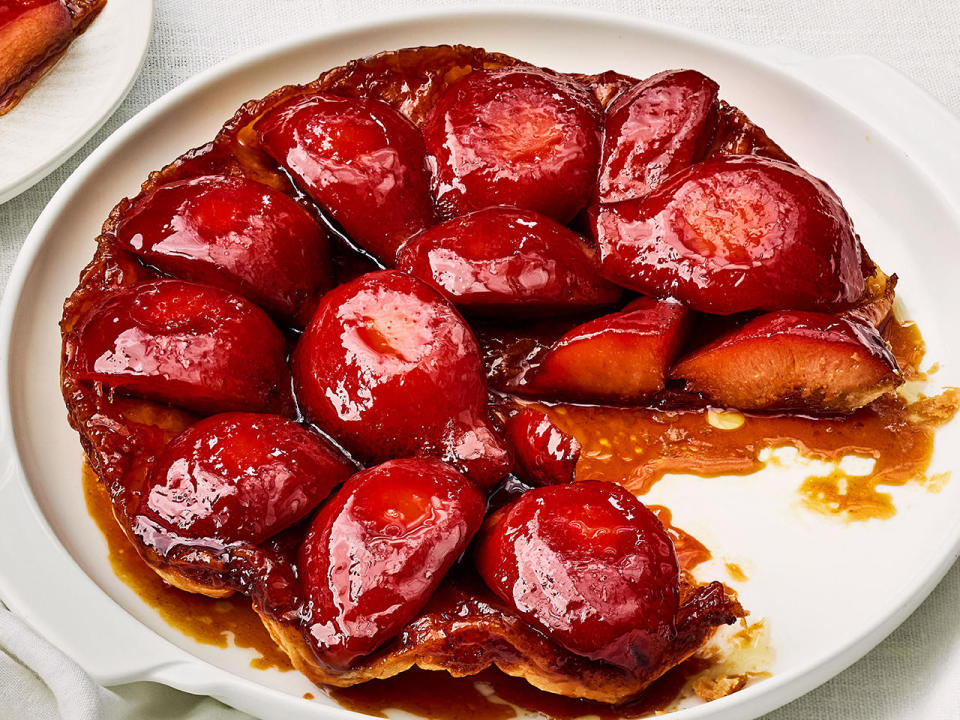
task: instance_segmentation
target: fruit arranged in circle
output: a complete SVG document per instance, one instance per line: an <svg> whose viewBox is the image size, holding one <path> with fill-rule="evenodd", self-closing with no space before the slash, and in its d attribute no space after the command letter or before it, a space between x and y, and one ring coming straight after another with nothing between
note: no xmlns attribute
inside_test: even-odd
<svg viewBox="0 0 960 720"><path fill-rule="evenodd" d="M329 249L326 236L314 219L288 196L265 185L240 177L215 175L198 177L162 185L138 198L121 216L115 232L117 244L163 272L181 279L205 283L239 294L256 303L283 322L302 326L310 317L316 300L332 283Z"/></svg>
<svg viewBox="0 0 960 720"><path fill-rule="evenodd" d="M874 327L855 319L814 312L785 311L762 315L736 330L681 359L670 374L686 381L686 387L721 405L746 410L800 409L833 412L853 411L892 390L903 381L897 363L886 343Z"/></svg>
<svg viewBox="0 0 960 720"><path fill-rule="evenodd" d="M188 151L148 177L134 200L121 200L103 226L96 253L64 307L62 387L70 418L125 535L152 570L174 587L214 597L243 593L292 664L318 685L345 687L423 667L469 676L497 666L543 690L623 706L704 647L717 627L745 616L732 590L689 573L709 553L658 508L656 517L620 484L576 480L578 472L646 488L664 472L722 473L751 465L756 443L737 443L743 418L720 418L708 405L779 413L775 419L752 414L751 437L781 436L799 446L829 430L833 445L912 422L912 405L886 400L848 418L811 417L851 411L898 387L902 376L881 331L901 348L915 339L892 315L896 283L868 258L841 203L826 184L802 171L747 115L718 99L716 83L693 70L673 70L640 81L615 72L563 75L475 47L404 49L363 58L245 104L209 143ZM905 376L920 360L903 352ZM870 435L867 449L888 448ZM638 407L571 407L575 403Z"/></svg>
<svg viewBox="0 0 960 720"><path fill-rule="evenodd" d="M281 332L263 310L243 298L218 288L177 280L161 280L126 288L106 296L89 314L79 332L77 353L73 361L78 379L102 384L135 395L206 414L236 410L289 414L293 412L290 371L286 361L287 344Z"/></svg>
<svg viewBox="0 0 960 720"><path fill-rule="evenodd" d="M689 329L690 311L675 301L642 297L630 303L620 312L600 317L570 330L551 346L527 386L531 392L567 399L615 402L628 402L642 400L663 388L669 370Z"/></svg>
<svg viewBox="0 0 960 720"><path fill-rule="evenodd" d="M316 94L294 98L272 109L256 125L263 148L282 166L290 172L295 182L338 223L352 240L388 265L393 265L397 248L408 238L433 223L434 213L429 193L423 140L416 127L386 103L376 100Z"/></svg>
<svg viewBox="0 0 960 720"><path fill-rule="evenodd" d="M575 438L563 432L543 413L531 408L525 408L519 412L509 417L505 424L505 435L514 453L519 471L525 480L535 485L549 485L574 481L576 465L581 453L581 445Z"/></svg>
<svg viewBox="0 0 960 720"><path fill-rule="evenodd" d="M580 311L615 303L622 293L621 289L601 277L595 254L577 234L555 221L531 211L505 207L492 207L449 220L426 230L407 241L398 253L397 268L420 278L440 290L463 311L472 315L499 315L503 313L528 316Z"/></svg>
<svg viewBox="0 0 960 720"><path fill-rule="evenodd" d="M490 425L487 413L487 392L476 336L456 310L438 291L414 277L395 271L371 272L326 294L294 352L294 373L297 395L304 414L367 463L417 455L432 455L449 462L482 486L491 485L510 470L511 460L507 450Z"/></svg>
<svg viewBox="0 0 960 720"><path fill-rule="evenodd" d="M676 298L694 309L718 315L758 309L838 309L857 303L864 291L860 244L846 210L829 186L794 165L761 157L736 157L712 160L692 166L642 198L599 206L595 228L603 274L618 284L654 296Z"/></svg>
<svg viewBox="0 0 960 720"><path fill-rule="evenodd" d="M605 203L640 197L662 184L669 176L699 160L716 126L718 118L718 86L713 80L694 70L671 70L656 74L618 95L605 114L602 161L598 183L598 199Z"/></svg>
<svg viewBox="0 0 960 720"><path fill-rule="evenodd" d="M451 86L439 99L421 126L432 172L432 190L442 218L450 218L495 205L506 205L535 211L563 223L569 222L591 200L600 160L601 114L596 98L584 86L571 79L545 70L524 66L472 72Z"/></svg>
<svg viewBox="0 0 960 720"><path fill-rule="evenodd" d="M145 542L161 552L165 543L176 545L179 540L211 538L227 543L242 541L257 544L285 529L304 517L355 471L354 465L326 439L288 419L276 415L234 412L211 416L187 428L169 444L153 468L149 485L143 494L138 512L138 529Z"/></svg>
<svg viewBox="0 0 960 720"><path fill-rule="evenodd" d="M656 662L674 633L678 604L679 569L672 541L656 517L628 491L613 483L587 481L532 489L487 519L474 551L477 567L488 586L522 616L572 652L630 670L638 670Z"/></svg>
<svg viewBox="0 0 960 720"><path fill-rule="evenodd" d="M394 460L356 474L324 505L312 522L299 552L299 566L306 599L303 622L311 647L322 664L344 669L394 636L424 606L481 525L485 508L483 497L471 482L444 462L430 458Z"/></svg>

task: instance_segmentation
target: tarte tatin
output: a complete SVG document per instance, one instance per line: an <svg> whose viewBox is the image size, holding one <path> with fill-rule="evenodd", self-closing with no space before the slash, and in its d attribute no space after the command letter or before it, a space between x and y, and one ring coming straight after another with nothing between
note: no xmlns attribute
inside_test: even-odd
<svg viewBox="0 0 960 720"><path fill-rule="evenodd" d="M73 40L82 34L106 4L106 0L3 0L0 4L0 116L9 112L22 98L59 60Z"/></svg>
<svg viewBox="0 0 960 720"><path fill-rule="evenodd" d="M773 422L836 423L868 413L909 423L895 392L906 374L887 340L896 281L871 262L841 201L826 182L807 173L741 111L719 99L717 83L695 70L668 70L641 81L615 73L567 75L474 47L442 46L386 52L332 69L306 85L287 86L242 106L213 140L149 175L137 197L120 200L106 221L93 259L64 309L62 387L73 427L130 543L151 568L173 587L211 597L244 594L293 665L318 685L344 687L393 676L415 667L468 677L493 667L551 693L615 704L635 699L655 680L700 650L719 628L746 616L733 591L719 581L697 582L675 546L678 535L638 499L650 474L684 468L693 441L709 457L704 437L681 432L623 472L588 447L600 433L642 428L637 412L661 424L731 409Z"/></svg>

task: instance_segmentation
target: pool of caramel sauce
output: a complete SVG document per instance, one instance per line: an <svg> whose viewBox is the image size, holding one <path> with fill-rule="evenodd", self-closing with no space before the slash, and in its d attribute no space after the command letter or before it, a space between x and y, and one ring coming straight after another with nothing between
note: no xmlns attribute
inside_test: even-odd
<svg viewBox="0 0 960 720"><path fill-rule="evenodd" d="M560 427L576 436L583 446L576 479L603 479L621 482L640 496L667 473L691 473L703 476L752 473L764 467L758 453L766 447L795 446L807 457L834 462L849 454L875 460L871 473L854 477L837 470L825 477L809 477L799 490L806 505L814 510L855 520L890 517L896 511L884 487L919 481L934 491L946 481L944 476L927 476L935 429L952 418L960 405L960 391L948 390L941 394L909 403L901 399L884 399L848 417L810 418L794 415L745 415L698 410L683 411L567 405L541 406ZM517 715L516 708L558 720L594 715L604 720L644 717L668 709L691 679L710 667L711 660L694 657L664 675L635 701L618 707L546 693L494 669L469 678L454 678L446 673L414 669L395 677L346 688L327 688L326 693L346 708L382 718L388 709L404 710L431 720L509 720ZM165 583L141 560L114 519L109 499L92 471L85 464L83 478L87 509L106 538L113 571L171 625L198 642L226 648L230 642L258 653L251 666L290 670L289 660L272 641L245 598L212 599L179 591ZM885 332L908 380L924 379L919 367L924 353L923 341L914 324L891 322ZM711 557L709 549L692 536L673 526L668 508L651 506L674 540L681 566L688 571ZM740 567L727 563L732 578L745 579Z"/></svg>
<svg viewBox="0 0 960 720"><path fill-rule="evenodd" d="M165 582L142 560L115 520L108 494L90 467L84 462L83 471L83 485L87 510L104 536L108 547L108 557L114 573L169 624L197 642L227 648L231 641L238 647L251 649L259 655L251 660L251 666L258 669L274 668L284 671L293 669L288 657L272 640L246 597L238 595L223 599L215 599L178 590Z"/></svg>
<svg viewBox="0 0 960 720"><path fill-rule="evenodd" d="M583 447L576 474L578 480L596 479L620 482L640 497L668 472L710 476L753 473L765 466L759 456L762 449L793 445L807 458L835 463L850 455L874 460L873 470L864 475L853 475L837 469L826 476L810 476L799 489L802 502L811 510L853 521L891 517L896 511L890 495L882 488L916 482L936 491L947 480L943 474L927 475L936 429L953 418L960 406L960 391L951 388L936 396L908 402L899 396L883 398L852 415L814 418L793 414L746 414L696 410L683 411L568 405L539 405L561 429L575 436ZM918 367L924 355L923 341L915 325L891 320L885 333L908 381L924 379Z"/></svg>

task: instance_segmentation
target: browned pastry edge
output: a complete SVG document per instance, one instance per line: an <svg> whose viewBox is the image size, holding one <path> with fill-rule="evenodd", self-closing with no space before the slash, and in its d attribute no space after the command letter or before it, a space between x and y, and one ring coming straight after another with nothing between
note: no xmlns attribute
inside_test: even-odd
<svg viewBox="0 0 960 720"><path fill-rule="evenodd" d="M296 668L315 683L344 687L393 676L416 666L425 670L445 670L456 677L472 675L494 666L506 674L519 677L546 692L616 704L632 699L663 673L693 655L721 624L733 622L745 614L736 599L720 583L698 586L683 582L676 640L672 645L672 652L636 674L604 663L594 662L566 651L504 606L485 588L469 582L465 591L448 581L415 620L406 626L398 637L350 672L333 672L318 663L296 624L278 621L255 606L274 641L283 648Z"/></svg>

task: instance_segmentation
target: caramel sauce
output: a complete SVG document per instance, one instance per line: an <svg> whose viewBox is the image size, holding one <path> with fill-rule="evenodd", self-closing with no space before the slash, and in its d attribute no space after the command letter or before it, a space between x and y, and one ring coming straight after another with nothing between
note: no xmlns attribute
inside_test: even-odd
<svg viewBox="0 0 960 720"><path fill-rule="evenodd" d="M899 396L883 398L848 416L814 418L797 415L768 415L721 412L712 409L674 410L567 405L538 405L562 430L576 437L583 447L576 473L577 480L615 480L641 497L667 473L684 473L709 477L757 472L766 465L759 457L763 449L792 446L808 459L837 463L847 455L875 461L869 473L857 476L838 468L825 477L810 476L799 490L804 505L818 512L855 521L893 516L895 510L890 495L880 488L918 482L932 489L942 486L943 476L927 477L936 429L953 418L960 406L960 390L949 388L939 395L908 402ZM920 378L924 344L914 323L891 321L886 332L906 378Z"/></svg>
<svg viewBox="0 0 960 720"><path fill-rule="evenodd" d="M273 642L247 598L237 595L223 599L216 599L181 591L164 582L139 556L115 520L108 494L89 465L85 461L82 474L85 499L88 512L94 520L107 542L110 563L114 573L169 624L197 642L227 648L231 641L236 647L252 649L260 655L250 661L251 666L258 669L275 668L282 671L290 670L292 666L286 654Z"/></svg>
<svg viewBox="0 0 960 720"><path fill-rule="evenodd" d="M672 525L672 515L669 509L663 506L653 505L648 505L649 510L653 511L672 539L680 566L682 570L689 572L702 563L711 559L712 555L709 549L693 536L686 532Z"/></svg>
<svg viewBox="0 0 960 720"><path fill-rule="evenodd" d="M807 458L835 463L849 455L875 460L873 468L867 475L851 475L839 469L824 477L812 476L799 489L805 504L816 511L853 520L890 517L895 511L889 494L880 490L880 486L899 486L911 481L937 486L927 475L936 428L950 420L960 406L960 392L952 388L937 396L909 403L899 398L885 398L847 417L815 418L786 415L760 416L746 414L744 423L735 429L719 429L708 423L705 411L671 411L573 406L542 407L559 427L579 440L584 449L577 467L577 480L595 479L620 482L639 496L644 494L667 473L687 473L708 477L756 472L766 465L760 458L761 449L794 446Z"/></svg>
<svg viewBox="0 0 960 720"><path fill-rule="evenodd" d="M730 576L735 581L740 582L744 582L749 579L742 569L738 564L730 562L725 562L725 567Z"/></svg>
<svg viewBox="0 0 960 720"><path fill-rule="evenodd" d="M911 321L900 321L892 317L884 328L882 334L890 345L897 360L905 379L909 381L926 379L928 375L919 369L925 354L926 347L918 326ZM936 372L935 365L929 372Z"/></svg>
<svg viewBox="0 0 960 720"><path fill-rule="evenodd" d="M327 689L328 694L346 709L379 717L387 717L386 711L392 709L402 710L430 720L507 720L518 716L517 710L527 713L535 713L552 720L571 720L586 716L596 716L604 720L645 717L669 709L690 679L707 668L711 662L693 657L669 671L656 681L636 700L617 706L563 696L539 690L522 679L510 676L496 669L487 670L475 676L455 678L445 672L427 671L416 668L388 679L372 681L351 687Z"/></svg>

